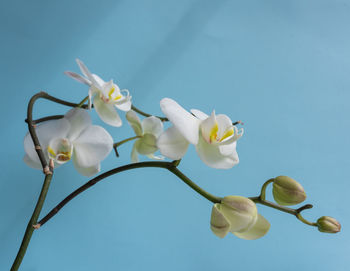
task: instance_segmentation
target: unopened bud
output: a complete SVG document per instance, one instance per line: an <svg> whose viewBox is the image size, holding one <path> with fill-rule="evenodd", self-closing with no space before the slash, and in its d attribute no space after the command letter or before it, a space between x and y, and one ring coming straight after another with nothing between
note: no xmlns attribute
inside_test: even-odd
<svg viewBox="0 0 350 271"><path fill-rule="evenodd" d="M336 233L340 231L341 227L340 223L335 219L331 217L327 216L323 216L317 220L317 223L318 229L320 232L331 233Z"/></svg>
<svg viewBox="0 0 350 271"><path fill-rule="evenodd" d="M221 209L221 204L216 203L213 207L212 209L211 218L210 224L212 232L217 236L221 238L225 237L230 230L231 224L230 226L230 222L227 219L222 213L220 209Z"/></svg>
<svg viewBox="0 0 350 271"><path fill-rule="evenodd" d="M304 190L300 183L299 183L293 179L287 176L279 176L277 177L276 177L273 183L273 196L275 201L280 205L285 205L285 206L298 204L302 202L306 199L306 195Z"/></svg>
<svg viewBox="0 0 350 271"><path fill-rule="evenodd" d="M240 231L248 228L256 222L257 216L257 209L255 203L251 200L245 197L239 196L227 196L222 199L221 205L221 211L224 215L230 222L231 226L230 231L233 232Z"/></svg>

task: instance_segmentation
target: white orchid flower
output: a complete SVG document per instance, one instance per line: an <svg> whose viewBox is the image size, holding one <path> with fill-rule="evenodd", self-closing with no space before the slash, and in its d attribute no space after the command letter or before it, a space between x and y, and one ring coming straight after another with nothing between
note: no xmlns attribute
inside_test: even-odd
<svg viewBox="0 0 350 271"><path fill-rule="evenodd" d="M252 240L258 239L266 234L270 228L270 224L262 215L258 214L255 203L250 199L240 196L228 196L223 198L222 202L213 205L211 217L211 229L215 235L221 238L225 237L229 231L241 239Z"/></svg>
<svg viewBox="0 0 350 271"><path fill-rule="evenodd" d="M129 123L133 129L136 135L141 138L136 140L133 146L131 154L131 158L132 162L139 162L138 154L145 155L152 159L159 160L163 160L163 157L154 155L154 154L158 149L157 144L157 140L160 135L163 131L163 124L160 119L154 116L147 117L141 122L139 118L136 113L132 110L127 112L126 117Z"/></svg>
<svg viewBox="0 0 350 271"><path fill-rule="evenodd" d="M78 108L74 108L67 112L63 119L47 121L41 124L35 129L44 154L47 160L52 159L56 166L63 164L72 159L75 167L79 173L85 176L90 176L95 174L100 171L100 162L105 159L113 147L113 140L109 133L103 127L92 125L90 117L86 110ZM24 146L26 154L23 161L29 166L34 168L41 169L40 160L35 150L33 140L28 132L24 139Z"/></svg>
<svg viewBox="0 0 350 271"><path fill-rule="evenodd" d="M163 112L173 125L162 134L157 141L157 145L163 155L169 158L176 160L181 159L185 154L190 143L194 145L201 160L207 165L214 168L223 169L231 168L239 162L238 155L236 151L236 142L243 134L243 129L238 130L237 127L233 126L230 118L224 114L215 115L215 110L210 116L198 110L191 110L192 114L187 111L172 99L166 98L161 100L160 105Z"/></svg>
<svg viewBox="0 0 350 271"><path fill-rule="evenodd" d="M70 71L66 71L65 74L74 79L89 86L89 108L91 105L91 100L100 118L106 123L112 126L119 127L122 125L122 121L116 109L124 111L129 111L131 108L131 97L128 90L124 89L122 90L111 80L107 82L103 81L100 77L95 74L92 74L84 64L83 62L76 58L76 61L81 71L84 76L78 74Z"/></svg>

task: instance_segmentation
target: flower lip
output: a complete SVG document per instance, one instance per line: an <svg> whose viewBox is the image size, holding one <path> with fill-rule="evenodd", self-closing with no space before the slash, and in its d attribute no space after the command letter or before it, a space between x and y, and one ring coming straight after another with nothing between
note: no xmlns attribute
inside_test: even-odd
<svg viewBox="0 0 350 271"><path fill-rule="evenodd" d="M73 144L66 138L55 138L50 141L50 142L47 148L48 156L52 159L59 164L62 164L67 162L71 159L73 152Z"/></svg>
<svg viewBox="0 0 350 271"><path fill-rule="evenodd" d="M204 139L210 144L229 144L238 139L242 135L243 131L241 128L239 133L238 129L232 123L231 119L227 116L222 114L216 115L214 110L211 115L204 119L203 118L200 127L201 133Z"/></svg>
<svg viewBox="0 0 350 271"><path fill-rule="evenodd" d="M111 81L105 83L101 89L102 90L98 90L100 97L105 103L113 103L121 100L121 99L125 97L121 94L120 89L117 85L113 83L113 80L109 80Z"/></svg>

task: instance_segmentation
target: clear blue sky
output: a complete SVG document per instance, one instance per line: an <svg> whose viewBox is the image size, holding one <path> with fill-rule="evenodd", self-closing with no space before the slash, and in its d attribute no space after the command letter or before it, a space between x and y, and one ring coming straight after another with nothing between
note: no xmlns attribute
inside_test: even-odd
<svg viewBox="0 0 350 271"><path fill-rule="evenodd" d="M130 89L136 106L150 113L161 114L158 101L165 96L175 99L187 109L196 108L208 113L214 109L244 123L245 133L238 143L240 164L230 170L217 170L206 167L191 147L179 168L204 188L216 195L257 195L261 184L268 178L280 175L289 175L302 183L308 195L307 202L314 204L314 208L304 212L305 217L313 221L324 214L335 217L343 224L342 232L336 235L322 234L289 215L258 205L259 211L272 223L269 234L256 241L241 240L232 235L220 240L210 232L209 224L212 204L196 194L167 171L156 169L142 169L112 177L86 192L67 205L59 214L34 234L21 270L37 271L148 270L202 270L323 270L348 271L350 242L349 227L350 219L347 200L349 192L350 74L350 0L283 1L275 0L223 1L196 0L94 1L33 1L16 0L2 2L0 10L0 64L2 104L0 195L0 270L8 270L13 260L42 184L41 172L29 168L22 162L27 102L35 92L44 90L57 97L77 102L87 94L87 88L63 75L64 70L78 71L74 58L80 58L95 72L105 79L113 78L120 87ZM69 164L56 170L43 212L47 212L69 193L87 181ZM131 143L120 147L121 158L112 155L102 164L102 171L130 162ZM36 108L35 117L64 113L67 108L42 101ZM122 128L107 127L116 142L134 134L125 122ZM95 113L91 112L94 122L103 125Z"/></svg>

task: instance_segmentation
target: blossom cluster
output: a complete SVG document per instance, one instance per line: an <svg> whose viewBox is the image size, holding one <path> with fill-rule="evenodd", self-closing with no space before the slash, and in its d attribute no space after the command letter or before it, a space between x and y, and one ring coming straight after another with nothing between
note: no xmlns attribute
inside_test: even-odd
<svg viewBox="0 0 350 271"><path fill-rule="evenodd" d="M209 115L192 108L191 113L187 111L175 101L169 98L165 98L160 101L160 108L173 125L163 132L163 124L161 120L154 116L147 117L141 121L137 115L132 109L131 97L127 89L121 89L111 80L106 82L97 75L90 72L83 62L77 59L77 63L80 68L82 75L70 71L64 72L68 76L89 87L88 94L89 109L94 108L102 121L109 125L116 127L122 126L122 120L117 110L126 112L126 118L139 139L135 141L131 154L131 162L139 162L138 154L145 155L152 159L161 160L165 157L177 160L184 156L190 144L194 145L201 160L207 165L214 168L225 169L231 168L239 162L236 146L237 140L243 135L243 129L239 129L233 125L231 120L228 116L221 114L216 115L214 111ZM73 108L61 119L48 121L37 126L37 132L39 139L42 144L46 158L54 161L56 167L67 162L72 159L77 171L86 176L91 176L100 171L100 162L107 157L113 147L112 136L102 127L91 124L91 120L87 111L79 108ZM24 160L28 165L34 168L40 168L39 159L35 152L30 135L26 134L24 145L26 153ZM154 154L159 150L163 156Z"/></svg>
<svg viewBox="0 0 350 271"><path fill-rule="evenodd" d="M135 133L135 141L131 153L131 162L139 162L139 155L144 155L151 159L160 160L167 158L178 160L183 158L187 151L190 144L194 145L199 158L210 167L220 169L228 169L238 164L239 160L236 149L237 141L243 134L243 129L238 129L227 115L217 114L213 111L209 115L197 109L187 111L175 101L169 98L163 98L160 102L160 108L172 125L164 131L162 119L155 116L146 117L141 121L137 114L133 109L131 95L127 89L121 89L111 80L106 82L97 75L90 72L81 60L76 60L82 75L69 71L64 73L70 77L88 86L88 110L77 107L72 109L65 114L63 118L43 122L36 127L36 132L46 160L51 162L57 167L71 160L78 172L85 176L91 176L99 172L101 168L101 163L109 154L113 148L113 138L102 126L93 125L88 111L94 109L102 121L109 125L116 127L122 126L122 121L118 111L126 112L125 117ZM227 196L221 202L214 205L212 210L211 227L213 233L219 237L223 237L230 232L243 239L256 239L263 236L269 229L270 223L258 213L255 203L250 199L238 196ZM31 134L26 134L24 141L25 154L24 161L28 166L39 169L41 168L40 160L35 150ZM159 151L161 155L155 153Z"/></svg>

